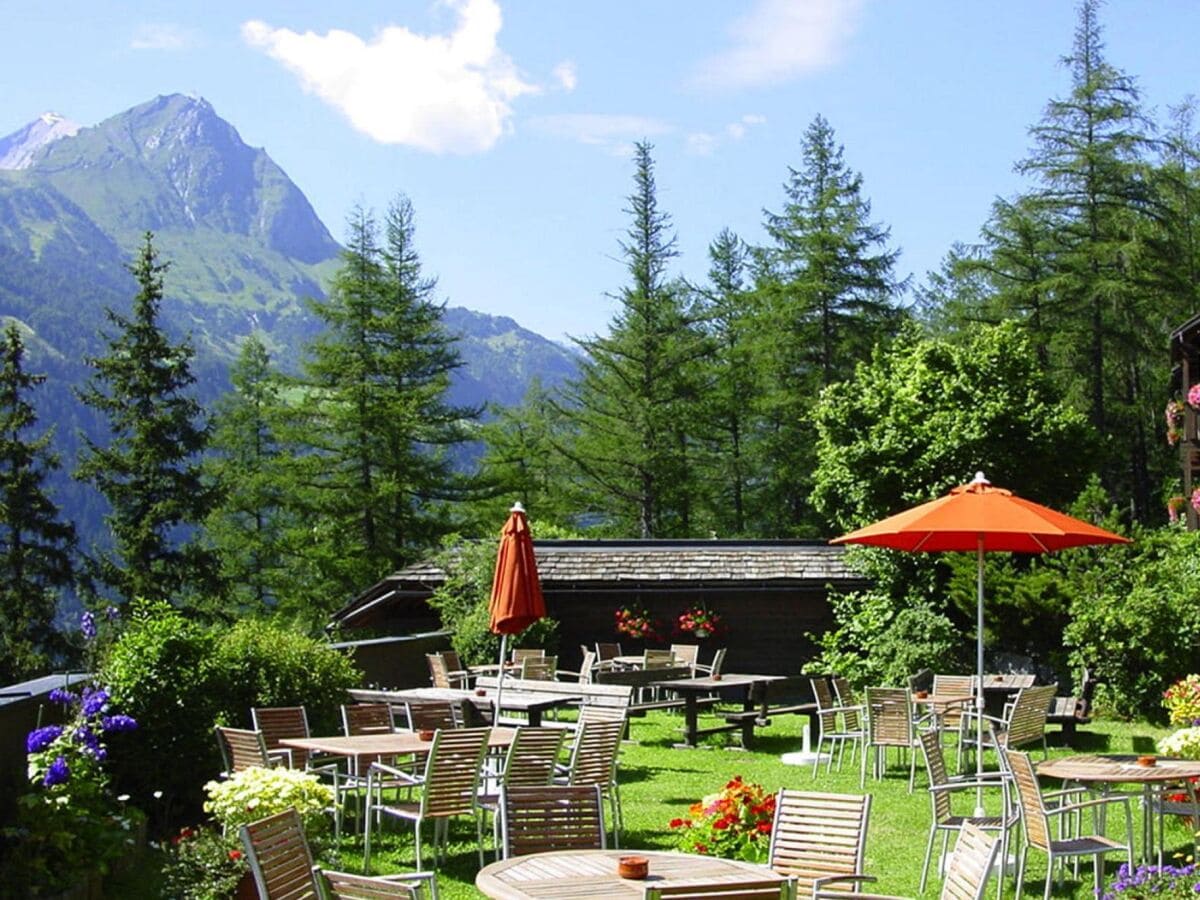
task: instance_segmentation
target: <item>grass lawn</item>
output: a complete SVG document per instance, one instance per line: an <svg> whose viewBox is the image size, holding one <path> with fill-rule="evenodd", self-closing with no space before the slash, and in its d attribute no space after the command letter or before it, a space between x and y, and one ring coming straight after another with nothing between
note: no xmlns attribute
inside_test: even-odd
<svg viewBox="0 0 1200 900"><path fill-rule="evenodd" d="M685 814L690 803L718 790L735 774L773 791L781 787L848 793L859 793L857 762L813 779L811 768L783 765L778 757L799 748L802 717L784 716L759 733L753 752L722 748L724 735L711 736L707 745L694 749L675 749L682 717L662 711L633 720L632 733L637 742L623 746L619 774L626 828L621 841L622 848L673 849L673 835L667 822ZM907 762L902 766L893 752L889 773L882 781L867 780L865 790L874 795L867 841L865 870L880 880L870 890L916 897L922 858L931 812L922 762L919 758L915 793L907 793ZM1063 756L1078 752L1122 753L1154 753L1154 741L1168 731L1142 723L1097 722L1079 732L1077 750L1057 744L1057 731L1051 732L1051 755ZM479 896L473 885L478 865L473 843L473 826L465 818L451 825L449 858L439 871L439 893L448 900ZM386 823L373 850L372 867L377 874L413 869L412 826L393 820ZM361 837L345 836L335 858L322 859L323 863L359 872L362 861ZM1078 881L1068 880L1054 891L1056 897L1092 897L1090 863L1085 862ZM1044 856L1031 850L1024 891L1032 897L1040 897L1045 870ZM1167 835L1170 852L1192 853L1189 832L1180 822L1172 822ZM937 897L941 882L932 877L925 896ZM1110 816L1110 834L1123 826L1123 815ZM433 826L425 825L426 866ZM1110 855L1108 873L1110 881L1120 860ZM973 799L962 797L964 808L955 810L969 813ZM485 834L488 862L492 860L490 834ZM1139 819L1134 821L1135 840L1140 839ZM985 762L994 769L996 760L989 754ZM1034 751L1034 761L1041 761L1041 750ZM1004 889L1011 898L1011 882ZM139 891L127 896L148 896Z"/></svg>

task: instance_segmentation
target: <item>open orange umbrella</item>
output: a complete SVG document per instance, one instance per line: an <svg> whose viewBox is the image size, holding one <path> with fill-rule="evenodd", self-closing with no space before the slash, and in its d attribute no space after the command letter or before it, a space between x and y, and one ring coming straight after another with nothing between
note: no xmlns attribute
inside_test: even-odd
<svg viewBox="0 0 1200 900"><path fill-rule="evenodd" d="M510 516L502 530L498 551L489 606L489 630L501 635L496 713L499 714L504 679L507 636L520 633L547 614L538 574L532 539L522 504L514 503Z"/></svg>
<svg viewBox="0 0 1200 900"><path fill-rule="evenodd" d="M1075 518L1013 495L1011 491L992 486L980 471L972 482L952 489L948 495L920 505L835 539L831 544L854 543L911 551L974 551L977 556L977 676L978 741L981 748L983 729L983 695L984 553L1000 551L1039 553L1086 545L1128 543L1128 539ZM977 770L982 772L982 753L977 753Z"/></svg>

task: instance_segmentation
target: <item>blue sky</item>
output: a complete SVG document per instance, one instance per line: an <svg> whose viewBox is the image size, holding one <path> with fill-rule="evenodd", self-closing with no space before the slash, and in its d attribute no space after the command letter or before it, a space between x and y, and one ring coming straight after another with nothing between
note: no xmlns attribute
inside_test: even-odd
<svg viewBox="0 0 1200 900"><path fill-rule="evenodd" d="M799 138L817 113L829 119L851 167L861 172L875 219L891 227L902 273L922 279L955 240L973 240L992 200L1022 187L1011 166L1029 151L1028 127L1039 119L1048 100L1069 91L1059 58L1070 49L1076 9L1068 0L753 0L464 0L322 3L275 0L98 3L68 1L6 9L0 40L0 134L7 134L50 109L88 126L161 93L188 92L206 97L251 145L264 147L301 188L338 239L353 203L382 208L399 191L416 205L418 250L447 302L514 319L554 339L605 331L626 276L618 250L632 178L629 145L644 136L655 144L660 206L673 217L681 252L677 272L702 280L708 243L726 225L753 243L762 239L762 210L780 208L788 166L800 164ZM1137 79L1146 106L1164 121L1167 107L1200 90L1200 2L1113 0L1102 11L1109 61Z"/></svg>

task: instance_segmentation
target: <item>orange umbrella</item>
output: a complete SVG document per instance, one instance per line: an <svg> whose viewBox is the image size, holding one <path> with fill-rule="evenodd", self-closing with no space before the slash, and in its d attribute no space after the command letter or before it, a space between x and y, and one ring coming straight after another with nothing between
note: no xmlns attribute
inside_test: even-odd
<svg viewBox="0 0 1200 900"><path fill-rule="evenodd" d="M502 530L489 605L489 630L502 636L500 653L496 711L498 715L503 685L507 635L520 633L546 614L531 536L523 507L519 502L514 504L510 516Z"/></svg>
<svg viewBox="0 0 1200 900"><path fill-rule="evenodd" d="M993 487L979 471L972 482L952 489L948 495L923 504L833 540L833 544L854 543L911 551L974 551L977 556L977 709L983 713L983 553L999 551L1042 553L1082 545L1129 543L1128 539L1085 522L1016 496L1009 490ZM978 739L982 747L983 719L979 716ZM977 770L982 772L982 753L977 753Z"/></svg>

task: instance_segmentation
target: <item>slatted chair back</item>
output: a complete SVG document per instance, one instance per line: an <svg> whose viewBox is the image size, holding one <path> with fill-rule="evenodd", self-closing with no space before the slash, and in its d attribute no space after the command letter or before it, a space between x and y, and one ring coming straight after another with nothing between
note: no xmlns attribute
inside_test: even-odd
<svg viewBox="0 0 1200 900"><path fill-rule="evenodd" d="M936 786L948 784L949 778L941 743L941 734L936 730L929 730L921 733L919 737L922 746L931 788L930 792L934 821L939 824L947 822L952 817L951 800L951 791L935 790Z"/></svg>
<svg viewBox="0 0 1200 900"><path fill-rule="evenodd" d="M707 674L711 676L720 675L722 666L727 652L727 648L721 647L716 650L712 662L708 668Z"/></svg>
<svg viewBox="0 0 1200 900"><path fill-rule="evenodd" d="M253 728L262 733L268 751L281 749L281 739L292 738L308 738L310 734L305 708L301 706L262 708L254 707L251 711ZM293 768L306 769L309 755L307 750L288 747Z"/></svg>
<svg viewBox="0 0 1200 900"><path fill-rule="evenodd" d="M934 695L974 695L976 691L976 675L951 675L935 674L933 678L932 691ZM940 717L943 727L954 728L960 724L965 706L957 705L945 708Z"/></svg>
<svg viewBox="0 0 1200 900"><path fill-rule="evenodd" d="M848 679L843 676L834 675L831 679L837 698L837 705L843 706L843 725L847 732L863 731L862 715L858 708L857 699Z"/></svg>
<svg viewBox="0 0 1200 900"><path fill-rule="evenodd" d="M455 703L448 700L409 700L405 702L409 727L413 731L442 729L452 730L460 726Z"/></svg>
<svg viewBox="0 0 1200 900"><path fill-rule="evenodd" d="M548 851L565 850L605 849L606 843L601 788L596 785L505 785L501 791L500 809L503 855L507 858Z"/></svg>
<svg viewBox="0 0 1200 900"><path fill-rule="evenodd" d="M427 653L426 658L432 686L438 688L448 689L452 687L449 672L449 668L444 657L441 653Z"/></svg>
<svg viewBox="0 0 1200 900"><path fill-rule="evenodd" d="M512 651L511 661L515 664L520 665L525 660L531 658L540 658L546 655L544 648L514 648Z"/></svg>
<svg viewBox="0 0 1200 900"><path fill-rule="evenodd" d="M348 736L370 734L386 734L394 731L391 707L386 703L360 703L356 704L342 705L341 709L344 734Z"/></svg>
<svg viewBox="0 0 1200 900"><path fill-rule="evenodd" d="M940 900L981 900L1001 843L999 835L986 832L970 821L961 827L956 845L947 867Z"/></svg>
<svg viewBox="0 0 1200 900"><path fill-rule="evenodd" d="M622 705L608 705L593 703L587 703L580 707L576 725L582 725L589 722L616 722L625 723L628 716L628 704Z"/></svg>
<svg viewBox="0 0 1200 900"><path fill-rule="evenodd" d="M550 784L555 774L555 767L560 755L566 733L564 729L523 727L518 729L506 754L503 779L506 786L533 786Z"/></svg>
<svg viewBox="0 0 1200 900"><path fill-rule="evenodd" d="M608 662L623 654L619 643L614 643L596 642L595 647L598 661L602 663Z"/></svg>
<svg viewBox="0 0 1200 900"><path fill-rule="evenodd" d="M823 676L809 679L818 709L818 716L822 732L831 733L838 730L837 712L836 710L837 704L834 698L829 679Z"/></svg>
<svg viewBox="0 0 1200 900"><path fill-rule="evenodd" d="M231 728L218 726L215 730L224 765L225 773L230 775L252 767L269 767L271 763L262 731Z"/></svg>
<svg viewBox="0 0 1200 900"><path fill-rule="evenodd" d="M283 812L240 827L240 834L250 868L254 876L260 898L267 900L310 900L321 900L321 894L313 868L313 861L299 816L293 807Z"/></svg>
<svg viewBox="0 0 1200 900"><path fill-rule="evenodd" d="M1035 771L1028 754L1018 751L1001 750L1007 769L1011 773L1016 790L1025 832L1029 844L1048 853L1052 836Z"/></svg>
<svg viewBox="0 0 1200 900"><path fill-rule="evenodd" d="M587 721L580 725L577 731L575 744L572 751L568 780L570 785L599 785L604 788L615 784L619 749L625 723L623 719L619 721Z"/></svg>
<svg viewBox="0 0 1200 900"><path fill-rule="evenodd" d="M768 860L768 866L777 873L796 878L798 896L811 896L814 879L828 876L861 874L872 795L853 795L811 792L781 789L777 796ZM846 884L844 890L852 890L854 885ZM842 889L843 885L833 885L833 889Z"/></svg>
<svg viewBox="0 0 1200 900"><path fill-rule="evenodd" d="M643 668L647 669L662 668L669 668L676 665L675 658L671 650L647 649L643 655Z"/></svg>
<svg viewBox="0 0 1200 900"><path fill-rule="evenodd" d="M489 728L436 730L427 759L420 803L420 817L445 817L473 813L476 807L476 799L481 767L490 732Z"/></svg>
<svg viewBox="0 0 1200 900"><path fill-rule="evenodd" d="M1047 716L1057 688L1056 684L1021 688L1011 709L1007 722L999 739L1006 748L1016 748L1032 742L1044 742Z"/></svg>
<svg viewBox="0 0 1200 900"><path fill-rule="evenodd" d="M594 670L596 668L597 658L595 652L581 647L582 651L582 658L578 675L579 684L588 684L592 683Z"/></svg>
<svg viewBox="0 0 1200 900"><path fill-rule="evenodd" d="M675 900L786 900L791 896L789 882L748 874L737 876L723 876L718 880L696 881L666 881L648 885L644 889L643 900L658 900L663 897Z"/></svg>
<svg viewBox="0 0 1200 900"><path fill-rule="evenodd" d="M544 655L537 657L526 657L521 663L521 678L529 680L554 681L556 676L557 666L557 655Z"/></svg>
<svg viewBox="0 0 1200 900"><path fill-rule="evenodd" d="M866 701L868 724L868 743L874 746L895 746L909 748L913 746L914 733L911 693L905 688L867 687L866 692Z"/></svg>
<svg viewBox="0 0 1200 900"><path fill-rule="evenodd" d="M675 661L675 665L688 667L691 670L693 677L696 673L696 667L699 661L699 652L700 648L699 644L671 644L669 649Z"/></svg>

